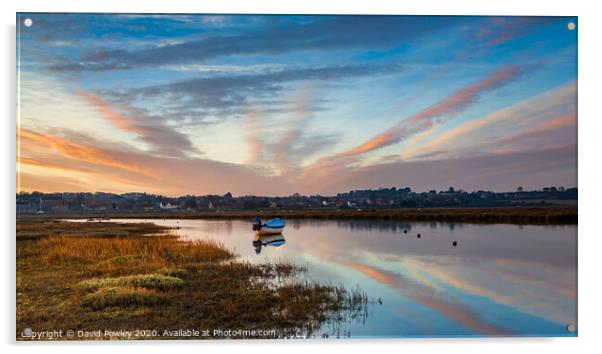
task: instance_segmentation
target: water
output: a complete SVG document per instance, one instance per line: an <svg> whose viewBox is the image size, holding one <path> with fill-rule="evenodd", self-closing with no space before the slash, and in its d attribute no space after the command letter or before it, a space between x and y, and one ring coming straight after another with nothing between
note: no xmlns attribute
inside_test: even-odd
<svg viewBox="0 0 602 354"><path fill-rule="evenodd" d="M243 259L251 262L290 261L308 268L307 278L352 288L360 287L372 301L366 320L341 324L340 331L356 337L467 336L492 335L537 336L575 336L576 332L567 330L568 325L576 326L577 226L537 226L428 223L409 223L374 221L307 221L288 220L283 234L285 243L278 237L262 242L275 241L272 246L260 246L251 230L251 221L233 220L128 220L111 221L148 222L180 228L173 231L185 239L209 238L221 242Z"/></svg>

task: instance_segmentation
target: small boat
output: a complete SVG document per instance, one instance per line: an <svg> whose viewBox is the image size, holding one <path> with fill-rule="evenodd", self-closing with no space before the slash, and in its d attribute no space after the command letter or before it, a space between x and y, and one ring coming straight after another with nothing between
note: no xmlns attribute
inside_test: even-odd
<svg viewBox="0 0 602 354"><path fill-rule="evenodd" d="M281 234L285 226L284 221L279 218L270 219L266 223L262 223L260 218L256 216L256 220L253 225L253 229L257 235L272 235Z"/></svg>

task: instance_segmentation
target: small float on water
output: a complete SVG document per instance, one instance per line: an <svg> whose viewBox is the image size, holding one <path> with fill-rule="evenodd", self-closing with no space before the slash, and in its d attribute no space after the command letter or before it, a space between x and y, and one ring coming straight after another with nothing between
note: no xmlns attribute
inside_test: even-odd
<svg viewBox="0 0 602 354"><path fill-rule="evenodd" d="M258 235L274 235L281 234L285 226L284 221L278 218L271 219L264 223L262 223L261 218L257 216L254 223L252 228L256 233Z"/></svg>

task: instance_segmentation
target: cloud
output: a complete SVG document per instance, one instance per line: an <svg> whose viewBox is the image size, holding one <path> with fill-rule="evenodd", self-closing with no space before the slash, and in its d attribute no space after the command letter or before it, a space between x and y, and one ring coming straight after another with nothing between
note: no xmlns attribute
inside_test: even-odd
<svg viewBox="0 0 602 354"><path fill-rule="evenodd" d="M495 16L484 18L481 23L470 28L463 41L464 45L455 51L456 58L463 61L467 61L482 57L491 56L501 53L507 53L514 50L509 44L530 35L539 30L553 24L565 20L559 17L531 16Z"/></svg>
<svg viewBox="0 0 602 354"><path fill-rule="evenodd" d="M145 99L163 97L180 103L199 107L205 110L216 109L235 109L247 103L249 97L260 99L271 98L282 91L284 84L297 81L310 81L315 80L334 84L338 80L356 77L397 73L402 69L398 66L358 65L342 65L307 68L294 68L265 73L211 77L205 77L183 80L161 85L150 86L134 89L127 92L118 92L113 95L117 97L141 98Z"/></svg>
<svg viewBox="0 0 602 354"><path fill-rule="evenodd" d="M307 127L314 118L316 100L313 96L314 85L309 83L290 93L286 99L285 110L289 113L276 118L263 117L265 112L253 108L245 114L243 121L246 127L244 137L246 143L249 149L250 162L269 166L276 174L281 176L287 174L293 177L305 160L312 158L317 153L337 142L340 137L336 134L317 134L307 132Z"/></svg>
<svg viewBox="0 0 602 354"><path fill-rule="evenodd" d="M333 66L290 68L264 71L255 73L198 77L157 85L153 85L119 91L115 90L99 90L95 93L116 104L134 106L138 102L151 102L146 107L136 109L144 116L154 120L168 120L190 125L220 123L231 117L239 118L250 107L264 115L271 113L282 113L297 114L298 107L283 99L286 94L295 89L294 84L306 87L310 81L314 87L331 87L341 83L341 80L380 75L396 74L402 71L402 67L395 65L338 65ZM316 97L304 110L318 112L326 110L327 99Z"/></svg>
<svg viewBox="0 0 602 354"><path fill-rule="evenodd" d="M294 175L306 160L312 158L314 154L319 152L331 146L338 141L338 134L321 134L309 133L307 129L314 117L314 107L315 103L313 85L308 84L291 94L290 113L283 125L287 126L285 130L281 132L276 140L264 144L266 148L273 168L279 175Z"/></svg>
<svg viewBox="0 0 602 354"><path fill-rule="evenodd" d="M509 145L511 139L515 139L517 143L512 146L514 150L527 150L537 147L549 146L551 144L568 144L576 142L576 82L570 82L519 102L511 106L475 119L464 122L452 128L444 130L425 144L412 146L402 151L401 156L411 159L420 159L441 154L432 154L444 150L448 152L448 158L464 153L493 151L503 145ZM528 140L519 141L521 136L526 139L528 134L541 137L541 144L537 146L533 144L526 144ZM503 132L493 134L492 132Z"/></svg>
<svg viewBox="0 0 602 354"><path fill-rule="evenodd" d="M261 164L264 160L264 143L261 136L262 129L261 118L257 111L253 110L248 112L244 115L243 122L246 127L244 131L245 133L243 138L248 147L248 152L249 156L247 162L254 164L258 163Z"/></svg>
<svg viewBox="0 0 602 354"><path fill-rule="evenodd" d="M181 133L174 129L163 124L160 120L156 119L143 118L132 109L127 107L122 109L129 111L128 114L123 114L117 111L113 104L106 102L97 95L83 91L78 91L77 95L82 98L100 114L117 128L136 134L139 138L150 146L155 154L170 156L181 156L188 152L199 153L190 140L185 134Z"/></svg>
<svg viewBox="0 0 602 354"><path fill-rule="evenodd" d="M463 111L471 104L478 100L482 94L493 90L519 77L525 72L525 68L515 65L509 65L500 68L492 72L480 80L472 84L454 92L441 101L432 105L412 116L408 117L386 131L345 152L341 153L340 156L345 157L360 155L383 147L397 143L409 136L428 129L434 125L452 117Z"/></svg>
<svg viewBox="0 0 602 354"><path fill-rule="evenodd" d="M175 15L171 16L146 14L137 15L131 14L97 14L75 13L21 13L20 18L28 17L33 19L34 27L19 27L24 40L36 40L39 46L44 47L48 45L64 44L73 47L84 48L88 51L92 48L105 48L110 45L116 45L127 42L129 49L140 49L141 44L151 43L156 45L177 36L183 37L201 34L207 31L208 25L204 23L199 15ZM63 61L54 61L52 65L68 64L75 64L76 61ZM81 70L81 68L71 67L63 70Z"/></svg>
<svg viewBox="0 0 602 354"><path fill-rule="evenodd" d="M480 98L482 94L489 92L523 75L526 71L531 70L535 66L522 67L515 65L508 65L499 68L477 81L452 93L442 100L407 118L400 121L394 126L349 150L330 156L326 156L319 159L311 165L306 167L302 174L306 176L312 175L321 177L341 175L348 167L358 163L361 155L399 142L406 138L430 129L434 126L454 117Z"/></svg>
<svg viewBox="0 0 602 354"><path fill-rule="evenodd" d="M35 174L23 172L20 172L17 177L17 194L21 191L43 191L49 193L71 191L88 191L92 192L96 191L93 185L88 185L84 183L76 178L60 176L62 177L47 176L43 176Z"/></svg>
<svg viewBox="0 0 602 354"><path fill-rule="evenodd" d="M415 190L446 189L451 185L468 190L488 189L493 190L514 190L519 184L528 189L549 185L576 186L576 145L536 150L506 153L490 153L470 157L409 161L400 160L361 167L341 165L335 174L307 174L298 169L293 169L279 177L269 165L261 164L246 165L226 163L198 158L160 156L131 147L113 151L91 138L66 130L62 130L63 137L47 133L35 133L22 128L20 132L21 146L20 157L48 164L37 171L44 175L44 169L56 169L57 165L71 170L94 175L99 190L104 190L119 183L122 192L137 190L173 195L196 194L222 194L228 191L236 194L287 195L296 192L314 194L333 194L354 189L371 188L375 186L409 186ZM317 140L307 136L306 146Z"/></svg>
<svg viewBox="0 0 602 354"><path fill-rule="evenodd" d="M312 170L305 170L301 177L306 181L311 181L319 193L333 193L350 190L372 188L376 186L408 186L415 190L422 191L432 189L444 190L451 186L468 190L484 190L511 191L521 184L527 189L537 189L547 185L577 186L576 174L577 152L575 142L571 145L537 150L497 153L483 153L476 156L467 156L454 158L444 157L428 160L397 161L358 167L340 164L322 166L328 173L320 173L320 165L314 165Z"/></svg>
<svg viewBox="0 0 602 354"><path fill-rule="evenodd" d="M486 26L480 27L475 33L475 37L487 46L495 46L502 45L513 40L531 33L547 25L559 20L558 18L550 17L541 17L526 16L522 17L494 17L488 18L488 22Z"/></svg>
<svg viewBox="0 0 602 354"><path fill-rule="evenodd" d="M256 55L261 54L274 55L300 51L317 50L330 50L356 48L379 49L389 48L405 41L415 41L424 36L461 23L470 19L457 20L450 17L388 16L324 16L322 17L306 17L302 23L285 22L253 31L248 31L234 35L210 35L180 43L164 45L136 50L114 49L101 49L86 53L76 60L52 64L50 68L55 71L90 71L119 70L137 67L197 63L224 56L241 55Z"/></svg>
<svg viewBox="0 0 602 354"><path fill-rule="evenodd" d="M64 138L48 134L38 133L22 128L17 131L19 141L28 149L27 143L33 143L50 147L55 151L67 158L75 160L88 162L92 164L118 169L134 173L149 176L153 176L152 172L138 165L135 161L116 158L110 151L105 150L83 144L79 144Z"/></svg>
<svg viewBox="0 0 602 354"><path fill-rule="evenodd" d="M511 133L504 136L497 137L478 145L481 148L490 148L496 151L515 151L538 147L539 148L552 148L574 143L576 142L576 117L574 113L570 113L565 115L551 119L531 128Z"/></svg>
<svg viewBox="0 0 602 354"><path fill-rule="evenodd" d="M73 178L80 179L82 185L86 184L84 180L94 181L91 185L100 190L109 190L124 192L135 190L169 195L202 194L223 194L227 191L240 195L248 194L250 190L257 195L289 194L294 188L287 179L273 177L270 170L261 167L227 163L198 158L172 157L160 156L132 148L125 151L112 150L91 145L97 143L94 138L89 138L90 144L72 142L71 135L81 138L80 134L63 130L64 138L49 133L35 133L21 128L18 133L21 144L18 159L24 158L23 165L34 165L39 176L51 176L56 174L51 171L57 169L70 170ZM49 186L50 181L43 185Z"/></svg>

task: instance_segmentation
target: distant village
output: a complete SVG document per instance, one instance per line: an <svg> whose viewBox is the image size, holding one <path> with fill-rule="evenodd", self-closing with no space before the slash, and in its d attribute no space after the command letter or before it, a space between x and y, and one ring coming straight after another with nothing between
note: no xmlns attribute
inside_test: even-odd
<svg viewBox="0 0 602 354"><path fill-rule="evenodd" d="M144 193L130 193L118 194L98 192L94 193L57 193L23 192L16 195L16 211L20 214L71 213L118 213L141 212L179 212L243 210L256 210L341 209L413 208L444 207L526 206L576 205L578 192L576 188L569 188L550 186L540 190L526 191L521 187L512 192L473 191L469 192L451 187L442 191L415 192L408 188L382 188L374 190L356 190L331 196L312 195L307 196L296 193L289 196L272 197L264 196L234 196L230 193L215 195L169 197Z"/></svg>

